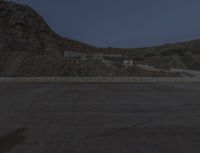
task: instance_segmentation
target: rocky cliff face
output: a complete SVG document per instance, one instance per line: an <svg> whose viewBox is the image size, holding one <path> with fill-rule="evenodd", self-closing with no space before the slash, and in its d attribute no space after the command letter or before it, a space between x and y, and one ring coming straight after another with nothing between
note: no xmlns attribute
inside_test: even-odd
<svg viewBox="0 0 200 153"><path fill-rule="evenodd" d="M60 56L62 53L62 45L60 45L60 37L55 34L38 14L33 10L27 6L20 5L10 2L4 1L0 1L0 50L3 51L14 51L12 50L31 53L42 54L50 54L56 56Z"/></svg>
<svg viewBox="0 0 200 153"><path fill-rule="evenodd" d="M63 54L62 51L66 48L62 43L64 38L62 38L52 31L40 15L37 14L34 10L27 6L21 5L11 2L1 0L0 3L0 76L14 76L51 75L59 75L61 72L59 67L64 64Z"/></svg>
<svg viewBox="0 0 200 153"><path fill-rule="evenodd" d="M56 34L46 23L43 18L32 9L27 6L18 4L4 0L0 0L0 75L3 76L50 76L54 75L55 76L62 75L68 71L66 67L66 62L63 57L63 51L68 49L76 51L76 50L89 51L94 51L95 48L80 42L65 38L63 38Z"/></svg>

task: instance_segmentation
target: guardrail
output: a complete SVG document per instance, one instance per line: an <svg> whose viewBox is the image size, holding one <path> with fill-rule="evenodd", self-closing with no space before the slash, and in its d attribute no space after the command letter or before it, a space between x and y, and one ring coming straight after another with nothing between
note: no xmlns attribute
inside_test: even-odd
<svg viewBox="0 0 200 153"><path fill-rule="evenodd" d="M0 83L200 83L200 77L0 77Z"/></svg>

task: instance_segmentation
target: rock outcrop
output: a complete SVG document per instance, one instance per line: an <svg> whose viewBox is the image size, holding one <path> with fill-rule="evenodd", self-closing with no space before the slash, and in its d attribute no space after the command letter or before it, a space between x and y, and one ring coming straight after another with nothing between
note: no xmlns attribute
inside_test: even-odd
<svg viewBox="0 0 200 153"><path fill-rule="evenodd" d="M0 76L14 76L49 75L58 75L59 66L63 64L63 53L64 47L62 44L62 38L52 31L40 15L35 12L34 10L27 6L14 3L2 0L0 2Z"/></svg>
<svg viewBox="0 0 200 153"><path fill-rule="evenodd" d="M3 51L16 51L32 53L41 54L50 54L56 56L60 56L62 53L62 47L59 42L59 36L54 33L49 27L43 19L33 10L30 7L13 3L14 2L0 1L0 50Z"/></svg>

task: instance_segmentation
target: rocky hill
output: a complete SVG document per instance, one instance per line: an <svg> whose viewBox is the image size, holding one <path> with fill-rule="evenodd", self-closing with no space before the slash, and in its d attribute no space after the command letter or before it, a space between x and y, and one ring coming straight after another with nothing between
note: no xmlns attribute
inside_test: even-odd
<svg viewBox="0 0 200 153"><path fill-rule="evenodd" d="M107 67L103 64L85 63L72 64L66 61L63 56L63 50L70 50L92 53L97 52L103 52L107 54L112 53L118 53L125 54L134 59L137 63L153 65L157 67L166 68L174 67L179 68L183 68L200 69L200 40L188 42L170 45L170 44L162 46L145 48L133 49L102 48L98 48L78 41L62 37L58 35L51 29L40 15L28 6L6 1L7 0L0 0L0 76L64 76L62 75L71 76L88 75L97 76L101 75L105 76L118 75L116 76L125 75L129 75L134 76L138 74L141 76L155 76L160 75L165 76L165 74L156 74L152 72L147 72L136 69L130 71L116 68L117 67Z"/></svg>
<svg viewBox="0 0 200 153"><path fill-rule="evenodd" d="M0 0L0 75L7 76L30 75L62 75L65 71L63 68L66 64L63 57L63 51L68 49L76 51L83 51L92 52L96 50L96 48L92 46L74 40L63 38L55 33L46 23L42 17L31 8L28 6L18 4L4 0Z"/></svg>
<svg viewBox="0 0 200 153"><path fill-rule="evenodd" d="M64 49L71 49L76 50L81 48L83 50L89 50L94 49L94 47L84 44L74 40L63 38L58 35L53 31L51 29L46 23L43 18L32 9L29 6L21 5L3 0L1 0L0 3L0 50L15 50L28 52L40 54L51 54L57 56L61 54Z"/></svg>

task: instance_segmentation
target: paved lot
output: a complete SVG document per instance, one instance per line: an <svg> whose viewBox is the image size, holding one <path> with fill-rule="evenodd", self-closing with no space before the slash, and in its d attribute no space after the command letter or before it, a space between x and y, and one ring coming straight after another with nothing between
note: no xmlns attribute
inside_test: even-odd
<svg viewBox="0 0 200 153"><path fill-rule="evenodd" d="M200 84L0 84L0 153L200 153Z"/></svg>

